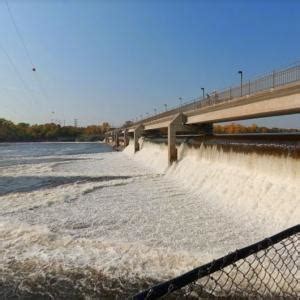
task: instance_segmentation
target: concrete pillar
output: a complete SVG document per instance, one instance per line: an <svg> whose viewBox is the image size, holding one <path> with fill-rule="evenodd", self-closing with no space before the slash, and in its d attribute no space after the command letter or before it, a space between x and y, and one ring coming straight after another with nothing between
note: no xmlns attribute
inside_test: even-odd
<svg viewBox="0 0 300 300"><path fill-rule="evenodd" d="M115 146L118 147L119 147L119 131L116 131L115 134Z"/></svg>
<svg viewBox="0 0 300 300"><path fill-rule="evenodd" d="M128 146L129 142L128 134L128 130L126 128L124 131L124 147Z"/></svg>
<svg viewBox="0 0 300 300"><path fill-rule="evenodd" d="M175 161L177 161L177 156L176 139L176 129L174 125L175 124L169 124L168 127L168 164L170 165Z"/></svg>
<svg viewBox="0 0 300 300"><path fill-rule="evenodd" d="M106 138L106 141L109 145L111 142L111 137L112 133L110 131L105 134Z"/></svg>
<svg viewBox="0 0 300 300"><path fill-rule="evenodd" d="M134 129L134 153L135 153L140 150L139 147L140 149L138 141L142 134L143 130L143 125L140 125Z"/></svg>
<svg viewBox="0 0 300 300"><path fill-rule="evenodd" d="M170 122L168 125L168 164L170 165L175 161L177 161L177 157L176 138L176 132L178 131L182 131L186 130L185 125L186 120L186 116L181 113L174 118Z"/></svg>
<svg viewBox="0 0 300 300"><path fill-rule="evenodd" d="M114 143L115 141L115 133L113 130L111 133L110 139L111 137L111 143Z"/></svg>

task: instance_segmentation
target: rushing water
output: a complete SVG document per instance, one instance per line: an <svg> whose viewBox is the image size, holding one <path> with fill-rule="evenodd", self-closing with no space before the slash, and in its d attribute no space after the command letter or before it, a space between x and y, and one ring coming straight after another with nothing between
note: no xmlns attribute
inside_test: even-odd
<svg viewBox="0 0 300 300"><path fill-rule="evenodd" d="M127 296L148 285L180 274L219 256L272 234L298 222L300 213L300 162L296 159L251 153L236 153L211 147L189 148L183 145L179 149L179 162L168 168L166 146L144 143L141 151L133 156L131 144L122 152L112 152L109 146L98 143L33 143L29 144L0 144L0 299L4 295L20 295L46 299L89 298L110 298Z"/></svg>

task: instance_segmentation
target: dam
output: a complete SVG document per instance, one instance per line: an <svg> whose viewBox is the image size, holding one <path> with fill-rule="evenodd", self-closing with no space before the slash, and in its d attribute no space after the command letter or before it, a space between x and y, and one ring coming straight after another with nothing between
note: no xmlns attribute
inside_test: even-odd
<svg viewBox="0 0 300 300"><path fill-rule="evenodd" d="M263 297L267 294L294 298L300 294L300 285L297 277L299 273L299 251L297 247L299 238L299 192L300 175L299 170L299 135L255 135L214 135L213 124L223 122L300 113L300 66L291 68L270 74L238 87L209 95L133 123L128 127L118 128L106 134L106 142L119 147L121 143L125 148L124 152L132 158L160 171L168 178L172 178L185 191L198 197L200 206L192 206L197 215L191 215L188 224L194 228L184 234L190 243L194 238L198 239L197 230L208 232L210 228L203 229L203 221L200 229L193 221L195 217L207 217L205 223L211 226L213 232L220 230L225 235L219 240L226 244L231 237L227 236L227 229L237 232L241 224L247 224L249 230L257 230L251 220L259 223L263 222L266 227L285 223L282 229L293 226L283 241L279 240L277 245L269 244L265 251L260 251L264 242L248 246L249 256L254 255L251 263L261 265L259 271L248 262L240 262L241 268L233 271L218 269L215 278L211 277L212 282L205 281L197 287L199 280L199 271L204 272L213 267L214 262L199 267L163 283L151 287L136 295L134 299L156 299L177 290L179 299L192 293L194 297L201 295L205 297L216 295L222 296ZM222 229L216 229L208 220L213 214L219 221L222 217L220 211L233 219L228 223L220 221ZM280 266L281 257L291 256L291 261L287 266L288 274L281 274L282 270L276 269L276 265ZM287 253L281 253L278 259L267 258L269 254L279 249L286 249ZM264 269L267 260L274 265L273 276L267 275L270 271ZM209 241L214 241L213 245L209 243L205 246L213 252L218 243L213 237L209 237ZM283 138L293 146L288 151L282 150ZM220 259L220 267L231 256L229 254ZM187 204L176 204L171 201L181 212ZM186 224L180 222L181 216L177 215L178 226L185 228ZM235 251L236 258L247 248ZM231 222L238 216L239 220L233 228ZM259 255L265 263L254 262ZM283 190L286 194L283 198L279 196ZM232 265L237 266L232 255ZM247 278L250 269L253 274ZM226 284L221 282L226 282L230 288L226 290ZM265 141L261 143L256 139L261 139ZM214 258L218 257L218 253L214 253ZM251 283L256 278L256 285ZM281 278L277 283L275 278ZM251 148L251 139L254 141ZM190 291L188 283L192 286ZM205 203L200 204L205 198ZM245 268L246 263L249 269Z"/></svg>
<svg viewBox="0 0 300 300"><path fill-rule="evenodd" d="M177 159L176 138L176 134L199 133L206 135L213 135L213 123L218 123L222 122L283 115L300 113L300 66L298 65L287 69L280 70L251 81L250 80L245 84L241 83L240 87L230 88L220 92L214 92L210 95L192 101L170 110L139 121L126 128L118 128L107 133L106 138L106 142L112 142L119 146L119 139L122 135L123 145L128 145L128 135L132 135L134 142L134 152L139 151L139 146L138 139L143 135L151 135L166 131L168 138L168 163L170 164Z"/></svg>

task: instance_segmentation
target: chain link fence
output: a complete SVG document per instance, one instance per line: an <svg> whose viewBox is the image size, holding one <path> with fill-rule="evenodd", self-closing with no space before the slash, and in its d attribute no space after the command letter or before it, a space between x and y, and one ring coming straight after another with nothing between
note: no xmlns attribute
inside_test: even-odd
<svg viewBox="0 0 300 300"><path fill-rule="evenodd" d="M138 294L132 298L136 300L145 299L156 299L162 297L168 299L205 299L212 298L247 299L255 298L256 299L300 299L300 247L299 243L300 237L300 225L297 225L271 237L236 251L173 279L153 287Z"/></svg>

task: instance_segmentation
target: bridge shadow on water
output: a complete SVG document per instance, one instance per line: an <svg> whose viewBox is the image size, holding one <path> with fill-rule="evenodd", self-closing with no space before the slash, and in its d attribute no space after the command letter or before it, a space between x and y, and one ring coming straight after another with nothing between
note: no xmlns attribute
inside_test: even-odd
<svg viewBox="0 0 300 300"><path fill-rule="evenodd" d="M0 179L0 196L2 196L13 193L27 192L31 192L43 189L57 187L62 185L73 184L82 184L92 182L102 182L116 180L125 180L130 178L133 176L100 176L96 177L86 176L16 176L18 177L10 176L2 176Z"/></svg>

